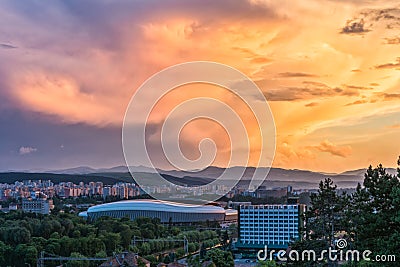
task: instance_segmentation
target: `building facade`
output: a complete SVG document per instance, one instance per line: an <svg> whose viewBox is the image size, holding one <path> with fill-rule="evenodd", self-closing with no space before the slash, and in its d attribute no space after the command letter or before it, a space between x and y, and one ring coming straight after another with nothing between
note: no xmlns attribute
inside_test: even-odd
<svg viewBox="0 0 400 267"><path fill-rule="evenodd" d="M239 241L236 247L251 248L262 248L266 245L270 248L286 248L291 240L299 239L299 229L302 223L301 216L305 209L304 205L297 204L295 205L241 205L239 208Z"/></svg>
<svg viewBox="0 0 400 267"><path fill-rule="evenodd" d="M26 199L22 199L22 210L25 212L29 212L43 214L50 214L50 210L51 210L53 205L52 200L49 200L41 198L34 199L30 198Z"/></svg>
<svg viewBox="0 0 400 267"><path fill-rule="evenodd" d="M106 216L117 218L127 217L133 220L140 217L159 218L161 223L186 224L190 224L199 222L214 221L218 222L233 221L237 220L237 211L233 210L226 210L221 207L216 206L198 205L194 205L171 202L156 200L142 199L144 200L131 200L121 201L103 204L91 207L85 212L79 213L80 216L89 218L91 220L95 220L101 217Z"/></svg>

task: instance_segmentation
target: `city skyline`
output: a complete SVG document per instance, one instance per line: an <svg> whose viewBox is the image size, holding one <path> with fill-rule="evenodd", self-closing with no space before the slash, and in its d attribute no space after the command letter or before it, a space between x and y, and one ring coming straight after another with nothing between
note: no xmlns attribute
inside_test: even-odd
<svg viewBox="0 0 400 267"><path fill-rule="evenodd" d="M195 1L131 2L121 1L111 5L105 1L89 2L55 2L51 5L32 1L23 2L3 1L0 5L0 137L0 170L59 169L81 166L89 166L97 168L124 165L121 141L121 129L126 107L135 90L150 76L169 66L189 61L202 60L219 62L236 68L256 82L269 102L276 126L276 151L273 167L340 173L347 170L364 168L381 163L386 167L395 167L400 150L397 140L400 133L400 83L399 78L400 60L398 53L400 42L400 7L396 1L352 1L345 3L338 1L278 2L250 1ZM189 93L177 91L169 95L151 114L148 139L151 152L157 155L161 150L155 146L164 117L176 104L194 96L210 95L233 106L240 106L236 99L215 87L197 86ZM197 144L203 137L210 137L216 140L219 153L213 165L224 166L231 151L224 130L207 121L185 127L182 133L182 150L190 159L198 156ZM247 120L251 147L250 166L261 150L252 120L243 108L239 113Z"/></svg>

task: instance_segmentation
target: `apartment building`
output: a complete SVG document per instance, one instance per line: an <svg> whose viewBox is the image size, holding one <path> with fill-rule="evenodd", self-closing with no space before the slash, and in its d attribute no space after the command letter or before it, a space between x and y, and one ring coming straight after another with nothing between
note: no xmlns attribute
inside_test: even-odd
<svg viewBox="0 0 400 267"><path fill-rule="evenodd" d="M249 204L239 206L239 241L236 247L251 248L262 248L266 245L270 248L287 248L290 241L299 238L299 229L302 223L301 216L305 209L305 205L298 204L290 205L247 205Z"/></svg>

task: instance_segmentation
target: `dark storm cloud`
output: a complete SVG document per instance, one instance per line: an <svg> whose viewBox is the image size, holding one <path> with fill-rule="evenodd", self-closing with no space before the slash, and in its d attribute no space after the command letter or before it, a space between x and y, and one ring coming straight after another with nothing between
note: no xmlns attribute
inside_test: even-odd
<svg viewBox="0 0 400 267"><path fill-rule="evenodd" d="M10 109L14 109L13 103L10 98L9 95L10 90L11 92L11 88L9 85L9 79L6 73L7 72L3 70L7 67L3 66L0 61L0 112L1 114L2 110Z"/></svg>
<svg viewBox="0 0 400 267"><path fill-rule="evenodd" d="M161 1L111 1L99 0L79 1L75 0L67 1L54 1L50 4L39 1L5 1L0 2L0 21L5 18L9 19L0 23L0 32L6 32L8 41L19 43L22 47L32 50L45 51L53 56L66 56L85 59L97 48L109 52L115 53L115 57L126 58L125 52L134 53L143 49L143 31L143 25L149 22L156 23L175 17L187 17L197 21L196 25L192 25L192 34L204 34L211 29L218 28L219 24L228 20L239 21L243 20L250 21L261 18L265 20L278 18L273 10L263 5L254 5L246 1L232 1L228 0L218 1L208 0L202 1L198 0L192 1L169 0ZM56 68L56 64L52 64L53 59L49 58L40 62L39 67ZM266 58L256 58L253 60L265 62ZM29 51L29 58L35 54ZM7 64L15 65L14 61ZM137 41L132 41L134 36Z"/></svg>
<svg viewBox="0 0 400 267"><path fill-rule="evenodd" d="M57 122L57 118L34 113L26 114L9 110L0 112L0 134L1 138L0 145L0 171L13 170L22 170L42 168L60 168L87 165L98 167L120 165L124 163L121 146L121 130L117 127L100 128L83 124L64 125ZM21 153L21 147L24 148L23 152L30 148L34 149L35 153Z"/></svg>
<svg viewBox="0 0 400 267"><path fill-rule="evenodd" d="M116 2L115 5L105 1L96 1L96 3L89 1L53 1L51 5L38 1L2 1L2 8L7 12L11 13L15 16L15 20L10 28L15 28L14 38L20 38L24 43L24 47L41 49L54 50L60 52L67 52L78 51L86 46L91 46L111 49L117 47L120 40L119 29L118 25L124 21L129 16L128 12L136 16L140 16L140 10L129 8L124 9L121 5ZM22 27L29 27L29 30L35 34L19 36L19 33L24 33L24 31L18 30Z"/></svg>
<svg viewBox="0 0 400 267"><path fill-rule="evenodd" d="M154 1L131 1L119 0L115 1L97 0L80 1L76 0L47 2L37 1L18 1L6 0L0 2L0 31L2 35L1 45L0 76L0 169L59 168L87 165L103 167L112 164L123 164L120 125L100 127L91 125L85 114L75 120L68 120L69 114L60 114L52 109L35 109L15 95L21 89L18 84L26 76L60 77L72 82L77 88L72 94L82 95L92 92L94 101L111 91L117 90L124 96L123 88L116 88L115 81L125 80L132 77L139 80L156 70L161 63L148 62L140 57L148 57L146 46L151 45L145 38L143 27L149 23L162 24L172 18L190 18L198 23L191 26L191 34L205 35L215 29L224 28L227 21L244 22L251 22L261 18L265 20L274 20L278 17L270 7L262 5L254 5L247 1L237 1L225 0L221 1L207 0L184 1L176 0ZM36 148L35 153L25 153L23 159L18 151L22 146L26 152ZM14 48L13 44L18 44L19 49L12 53L4 50ZM105 81L94 83L92 77L101 77ZM258 56L254 61L265 63L267 59ZM108 72L117 72L120 76L113 80L113 74ZM66 109L73 106L62 102ZM110 103L99 102L99 106ZM32 110L43 112L35 114ZM128 84L134 83L129 79ZM118 69L121 64L124 68Z"/></svg>
<svg viewBox="0 0 400 267"><path fill-rule="evenodd" d="M153 0L145 1L127 1L119 0L111 2L104 0L92 0L84 1L72 0L70 1L54 1L51 5L38 1L3 1L3 4L15 13L23 15L38 24L45 26L51 21L57 24L48 26L54 27L63 26L60 30L74 30L66 25L72 22L71 26L77 23L84 29L90 29L92 33L97 33L99 37L103 34L105 39L110 38L106 35L112 30L118 30L119 23L132 21L139 22L148 20L151 18L162 19L179 14L195 15L196 18L207 17L209 22L216 22L219 17L238 19L254 19L258 18L271 19L278 17L268 6L260 5L254 5L246 1L237 1L225 0L221 1L205 0L198 0L183 2L179 0L165 0L161 2Z"/></svg>
<svg viewBox="0 0 400 267"><path fill-rule="evenodd" d="M7 59L7 65L11 73L12 67L18 69L21 65L52 72L58 71L71 76L76 76L74 70L81 68L72 59L81 59L90 62L91 57L97 53L102 52L115 57L118 64L125 60L130 62L134 60L139 61L144 44L143 38L143 24L161 22L165 19L185 16L197 21L196 25L191 26L192 34L206 34L210 29L217 28L219 24L228 20L239 21L244 20L249 21L261 18L265 20L278 18L276 14L267 6L254 5L246 1L237 1L233 2L229 0L217 1L208 0L204 1L191 1L167 0L161 2L157 1L107 1L103 0L95 1L72 1L55 1L50 4L39 1L1 1L0 6L0 22L2 17L9 19L0 24L0 32L5 32L10 42L19 43L25 50L18 53L25 53L25 57L17 56ZM92 91L96 90L85 83L85 91ZM265 62L265 58L260 57L252 59L259 62ZM130 68L127 74L131 77L133 72ZM6 63L0 60L0 66Z"/></svg>

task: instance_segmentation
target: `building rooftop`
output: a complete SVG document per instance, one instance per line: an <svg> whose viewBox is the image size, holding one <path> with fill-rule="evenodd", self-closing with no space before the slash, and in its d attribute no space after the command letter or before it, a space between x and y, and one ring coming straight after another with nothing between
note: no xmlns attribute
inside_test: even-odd
<svg viewBox="0 0 400 267"><path fill-rule="evenodd" d="M172 202L157 200L143 199L138 200L131 200L121 201L103 204L94 206L89 208L87 212L88 213L100 212L105 211L131 210L138 211L142 210L147 211L156 211L177 212L200 213L224 213L227 211L221 207L216 206L200 205L187 204Z"/></svg>

